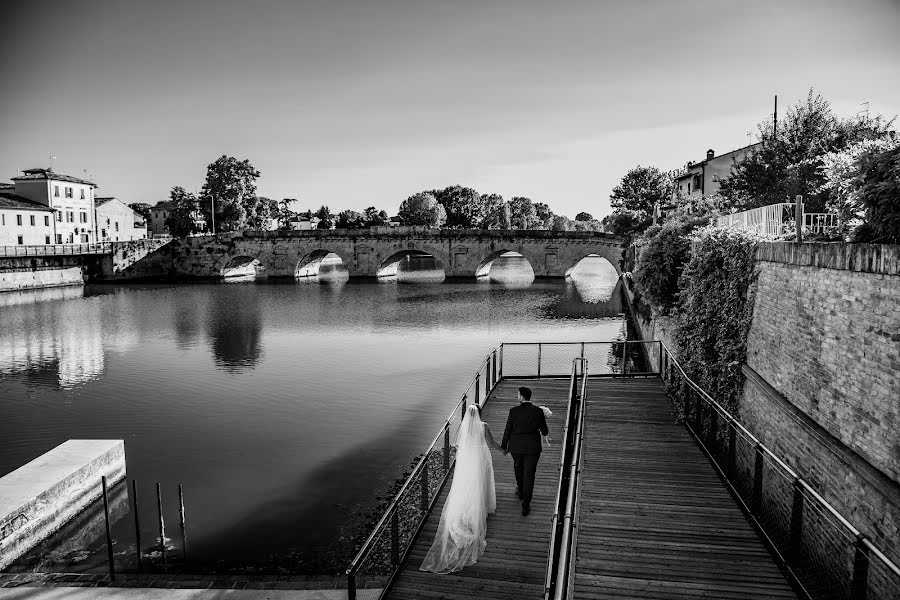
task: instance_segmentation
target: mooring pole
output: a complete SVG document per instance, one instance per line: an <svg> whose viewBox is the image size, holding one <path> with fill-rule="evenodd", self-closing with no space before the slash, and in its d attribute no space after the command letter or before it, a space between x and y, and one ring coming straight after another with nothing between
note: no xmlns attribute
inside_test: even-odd
<svg viewBox="0 0 900 600"><path fill-rule="evenodd" d="M182 484L178 483L179 505L179 515L183 549L183 559L186 566L187 564L187 549L186 536L185 517L185 513Z"/></svg>
<svg viewBox="0 0 900 600"><path fill-rule="evenodd" d="M162 511L161 494L161 487L159 481L156 484L157 497L158 515L159 534L161 554L163 561L164 568L167 573L167 560L165 544L165 536L164 519Z"/></svg>
<svg viewBox="0 0 900 600"><path fill-rule="evenodd" d="M106 530L106 537L108 554L108 558L110 577L110 581L115 581L115 571L114 560L110 527L109 508L106 477L105 475L101 477L104 506L104 510Z"/></svg>
<svg viewBox="0 0 900 600"><path fill-rule="evenodd" d="M139 521L138 504L138 499L136 487L136 480L132 479L132 493L133 507L134 521L136 545L137 563L138 573L142 572L142 561L141 538L141 534Z"/></svg>

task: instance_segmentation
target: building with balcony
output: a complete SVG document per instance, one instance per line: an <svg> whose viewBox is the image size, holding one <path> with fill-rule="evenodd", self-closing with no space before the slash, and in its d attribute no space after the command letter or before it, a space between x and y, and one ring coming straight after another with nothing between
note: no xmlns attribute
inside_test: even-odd
<svg viewBox="0 0 900 600"><path fill-rule="evenodd" d="M96 197L95 201L96 209L96 220L99 230L99 241L103 242L110 241L129 241L147 238L147 225L143 217L126 204L114 197Z"/></svg>
<svg viewBox="0 0 900 600"><path fill-rule="evenodd" d="M12 178L14 195L54 210L56 219L52 241L57 244L90 243L98 241L95 216L95 194L96 184L90 181L55 172L50 168L25 169L22 175Z"/></svg>

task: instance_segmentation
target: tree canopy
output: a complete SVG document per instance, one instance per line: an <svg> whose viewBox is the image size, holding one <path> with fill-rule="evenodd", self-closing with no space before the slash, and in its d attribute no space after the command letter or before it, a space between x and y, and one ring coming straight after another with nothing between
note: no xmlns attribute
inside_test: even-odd
<svg viewBox="0 0 900 600"><path fill-rule="evenodd" d="M243 229L250 223L257 223L261 214L268 212L268 206L262 208L257 205L265 202L256 196L256 181L260 174L247 160L240 161L235 158L224 155L208 165L206 179L201 193L202 197L210 196L214 197L216 231L231 231Z"/></svg>
<svg viewBox="0 0 900 600"><path fill-rule="evenodd" d="M199 231L194 218L199 212L199 203L197 197L192 193L185 191L181 186L174 186L170 192L170 203L171 207L165 221L165 226L174 237L183 238Z"/></svg>
<svg viewBox="0 0 900 600"><path fill-rule="evenodd" d="M442 226L447 220L447 214L443 205L439 203L432 193L421 192L411 196L402 202L398 213L401 221L404 225L438 227Z"/></svg>

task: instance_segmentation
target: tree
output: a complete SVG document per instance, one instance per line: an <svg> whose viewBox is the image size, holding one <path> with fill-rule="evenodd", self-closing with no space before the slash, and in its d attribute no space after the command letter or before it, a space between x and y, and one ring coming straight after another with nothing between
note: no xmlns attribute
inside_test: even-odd
<svg viewBox="0 0 900 600"><path fill-rule="evenodd" d="M673 182L671 175L660 171L655 167L645 167L638 165L630 170L614 188L609 200L614 213L604 220L604 225L609 229L608 223L616 223L615 227L620 230L613 233L629 234L642 232L651 222L654 208L657 203L661 205L668 201L672 194Z"/></svg>
<svg viewBox="0 0 900 600"><path fill-rule="evenodd" d="M207 166L206 181L202 190L201 197L212 196L215 202L215 219L217 231L230 231L242 229L247 225L248 215L253 214L256 219L258 199L256 195L256 180L261 174L247 160L240 161L235 158L224 155Z"/></svg>
<svg viewBox="0 0 900 600"><path fill-rule="evenodd" d="M866 222L871 231L870 239L866 241L887 244L900 244L900 146L880 152L874 151L864 154L860 160L860 172L858 177L859 193L865 208Z"/></svg>
<svg viewBox="0 0 900 600"><path fill-rule="evenodd" d="M533 229L542 229L547 230L552 229L555 223L555 216L546 203L536 202L534 205L537 221ZM567 217L565 221L569 221Z"/></svg>
<svg viewBox="0 0 900 600"><path fill-rule="evenodd" d="M334 225L334 216L327 205L322 205L313 215L321 220L317 225L317 229L332 229Z"/></svg>
<svg viewBox="0 0 900 600"><path fill-rule="evenodd" d="M509 229L508 222L509 211L506 202L501 195L495 194L483 194L480 198L480 202L483 208L484 214L482 221L477 226L483 229Z"/></svg>
<svg viewBox="0 0 900 600"><path fill-rule="evenodd" d="M389 221L389 217L385 210L378 211L374 206L365 209L364 216L365 223L367 227L386 225Z"/></svg>
<svg viewBox="0 0 900 600"><path fill-rule="evenodd" d="M278 202L266 197L259 197L255 196L251 199L248 199L244 204L246 216L245 223L246 228L254 230L266 230L271 229L271 225L279 218L279 207Z"/></svg>
<svg viewBox="0 0 900 600"><path fill-rule="evenodd" d="M551 225L549 229L553 231L570 231L575 229L574 222L569 218L562 215L553 215Z"/></svg>
<svg viewBox="0 0 900 600"><path fill-rule="evenodd" d="M344 210L338 214L336 222L336 227L340 229L361 229L367 226L366 224L365 217L359 212L351 210Z"/></svg>
<svg viewBox="0 0 900 600"><path fill-rule="evenodd" d="M298 215L293 209L297 201L296 199L285 198L278 203L277 214L277 219L280 229L290 229L292 220Z"/></svg>
<svg viewBox="0 0 900 600"><path fill-rule="evenodd" d="M145 219L148 219L152 208L150 204L144 203L132 203L127 205L133 210L139 214Z"/></svg>
<svg viewBox="0 0 900 600"><path fill-rule="evenodd" d="M446 226L453 228L472 228L477 227L485 220L485 209L480 195L473 189L456 185L440 190L434 190L430 192L446 211Z"/></svg>
<svg viewBox="0 0 900 600"><path fill-rule="evenodd" d="M605 217L601 222L605 231L617 235L632 236L642 232L648 228L651 224L651 218L643 213L627 210L620 210Z"/></svg>
<svg viewBox="0 0 900 600"><path fill-rule="evenodd" d="M590 221L594 220L593 216L590 214L586 212L581 212L576 215L575 220L576 221Z"/></svg>
<svg viewBox="0 0 900 600"><path fill-rule="evenodd" d="M174 237L183 238L199 231L195 218L199 211L200 206L197 197L192 193L186 192L181 186L175 186L170 192L170 211L168 216L165 221L165 226Z"/></svg>
<svg viewBox="0 0 900 600"><path fill-rule="evenodd" d="M402 202L399 209L399 215L401 222L405 225L417 226L440 227L447 221L447 215L444 207L437 200L432 193L421 192L411 196Z"/></svg>
<svg viewBox="0 0 900 600"><path fill-rule="evenodd" d="M529 198L523 197L514 197L508 202L509 206L511 225L511 229L533 229L538 220L536 210L534 204Z"/></svg>

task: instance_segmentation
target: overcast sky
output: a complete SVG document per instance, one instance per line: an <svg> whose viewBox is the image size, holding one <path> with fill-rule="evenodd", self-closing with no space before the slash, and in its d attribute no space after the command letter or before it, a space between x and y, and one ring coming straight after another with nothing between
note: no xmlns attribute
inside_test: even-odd
<svg viewBox="0 0 900 600"><path fill-rule="evenodd" d="M598 217L608 213L610 190L631 166L652 164L666 170L703 158L708 147L720 153L748 144L747 133L772 112L773 96L778 93L780 113L815 87L845 117L864 109L892 116L900 112L900 0L716 1L428 1L324 0L320 2L80 0L6 3L0 49L3 89L0 93L0 180L5 181L27 167L47 166L52 153L56 171L95 179L102 195L115 195L126 202L158 202L177 184L192 191L202 185L207 164L224 154L248 159L262 172L258 193L277 199L296 196L302 208L362 209L372 204L393 214L403 199L419 190L461 184L508 197L525 195L573 218L582 209Z"/></svg>

